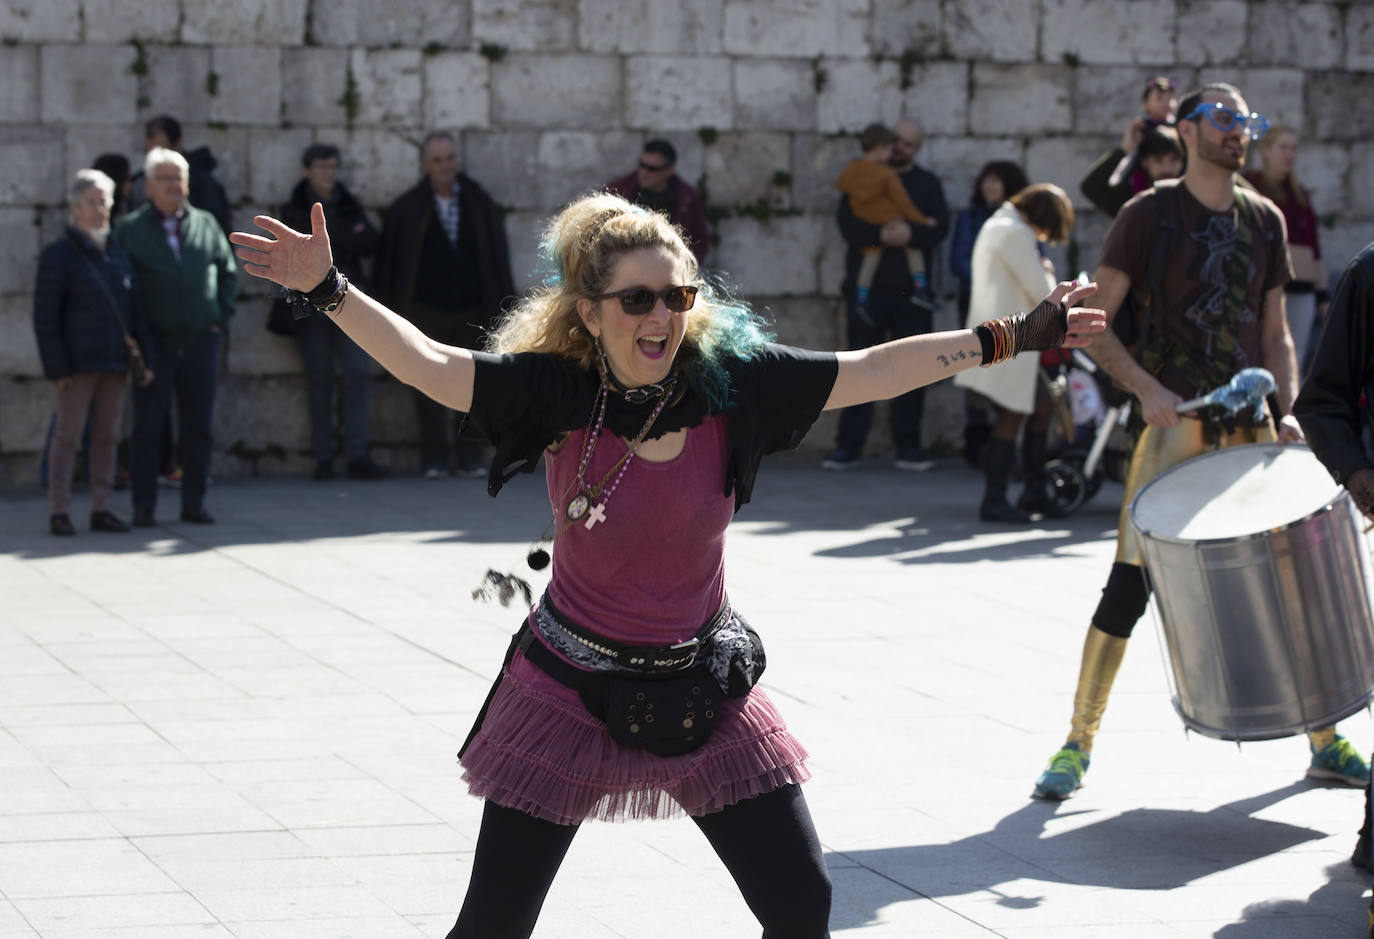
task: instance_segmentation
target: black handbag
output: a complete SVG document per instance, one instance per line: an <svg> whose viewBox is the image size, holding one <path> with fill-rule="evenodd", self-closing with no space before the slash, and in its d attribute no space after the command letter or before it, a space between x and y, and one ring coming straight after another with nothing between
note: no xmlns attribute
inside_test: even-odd
<svg viewBox="0 0 1374 939"><path fill-rule="evenodd" d="M295 316L290 303L284 296L274 298L266 322L266 329L274 334L289 336L294 335L296 331Z"/></svg>

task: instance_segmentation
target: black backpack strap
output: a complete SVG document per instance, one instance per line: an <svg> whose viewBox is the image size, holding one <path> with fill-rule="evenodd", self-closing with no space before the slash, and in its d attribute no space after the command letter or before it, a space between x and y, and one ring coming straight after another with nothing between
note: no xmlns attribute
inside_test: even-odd
<svg viewBox="0 0 1374 939"><path fill-rule="evenodd" d="M1156 202L1156 227L1145 276L1148 299L1139 324L1139 349L1143 352L1148 345L1151 320L1156 306L1163 303L1163 282L1171 249L1182 229L1181 200L1177 187L1182 184L1177 181L1167 181L1155 186Z"/></svg>

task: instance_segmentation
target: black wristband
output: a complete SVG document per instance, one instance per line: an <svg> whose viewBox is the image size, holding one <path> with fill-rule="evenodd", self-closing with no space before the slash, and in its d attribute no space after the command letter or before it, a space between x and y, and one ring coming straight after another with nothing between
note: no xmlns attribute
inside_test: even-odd
<svg viewBox="0 0 1374 939"><path fill-rule="evenodd" d="M304 292L305 300L314 305L318 305L329 299L337 291L339 282L339 273L337 267L331 266L324 278L318 285L309 291Z"/></svg>
<svg viewBox="0 0 1374 939"><path fill-rule="evenodd" d="M1315 292L1315 299L1318 304L1329 302L1330 296L1329 290L1321 289L1317 289Z"/></svg>
<svg viewBox="0 0 1374 939"><path fill-rule="evenodd" d="M973 329L981 344L982 356L981 366L986 367L993 363L995 351L995 342L992 332L986 325L980 324Z"/></svg>

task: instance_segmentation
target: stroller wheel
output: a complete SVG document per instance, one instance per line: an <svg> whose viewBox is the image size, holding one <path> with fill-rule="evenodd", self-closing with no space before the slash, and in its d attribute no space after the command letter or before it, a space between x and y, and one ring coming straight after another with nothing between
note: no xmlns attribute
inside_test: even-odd
<svg viewBox="0 0 1374 939"><path fill-rule="evenodd" d="M1086 490L1083 501L1090 501L1100 489L1105 476L1104 466L1100 464L1090 478L1084 472L1088 456L1086 451L1079 449L1069 449L1064 451L1059 455L1058 459L1078 470L1080 474L1086 477Z"/></svg>
<svg viewBox="0 0 1374 939"><path fill-rule="evenodd" d="M1054 516L1063 517L1071 514L1084 504L1089 495L1089 484L1079 467L1063 459L1059 459L1046 463L1047 486Z"/></svg>

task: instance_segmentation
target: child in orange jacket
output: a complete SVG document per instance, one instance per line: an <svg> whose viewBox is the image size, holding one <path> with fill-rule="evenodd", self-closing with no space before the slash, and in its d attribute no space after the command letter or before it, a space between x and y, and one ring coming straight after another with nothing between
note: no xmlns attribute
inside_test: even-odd
<svg viewBox="0 0 1374 939"><path fill-rule="evenodd" d="M902 217L911 223L933 227L936 223L914 205L896 173L889 165L893 144L897 139L895 133L882 124L870 124L858 137L864 156L850 162L836 180L836 187L849 197L851 209L858 218L875 225L881 226ZM861 316L865 310L883 246L864 247L856 279L857 306ZM929 287L921 251L907 246L905 251L914 291L923 292Z"/></svg>

